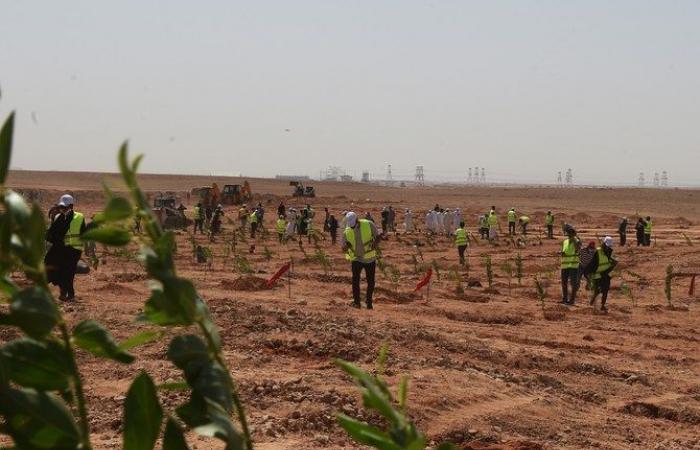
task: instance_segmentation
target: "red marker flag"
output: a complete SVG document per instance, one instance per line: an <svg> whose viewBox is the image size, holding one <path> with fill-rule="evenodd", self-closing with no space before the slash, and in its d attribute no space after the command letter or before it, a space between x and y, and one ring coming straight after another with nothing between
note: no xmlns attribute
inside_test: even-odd
<svg viewBox="0 0 700 450"><path fill-rule="evenodd" d="M414 291L415 292L419 291L422 288L428 284L432 276L432 268L429 268L424 278L418 282Z"/></svg>
<svg viewBox="0 0 700 450"><path fill-rule="evenodd" d="M268 288L272 287L275 281L276 281L280 278L290 269L291 265L290 263L287 263L281 267L270 279L268 279L266 284Z"/></svg>

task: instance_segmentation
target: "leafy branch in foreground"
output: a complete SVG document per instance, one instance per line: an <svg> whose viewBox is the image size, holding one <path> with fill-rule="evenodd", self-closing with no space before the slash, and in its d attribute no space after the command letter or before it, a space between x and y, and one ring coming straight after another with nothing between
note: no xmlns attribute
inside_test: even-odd
<svg viewBox="0 0 700 450"><path fill-rule="evenodd" d="M10 436L16 448L91 449L90 424L81 373L76 357L77 349L81 349L96 357L127 364L135 360L129 349L160 337L162 333L150 331L139 333L120 345L103 325L91 319L84 320L70 330L50 290L44 264L46 223L37 204L29 206L19 194L4 187L10 163L14 118L12 114L0 130L0 297L7 297L8 308L0 314L0 325L19 328L25 335L0 346L0 432ZM191 392L190 399L176 410L179 421L172 417L165 417L152 379L144 372L135 378L128 391L124 407L123 449L152 450L166 420L163 444L165 449L188 449L180 421L198 433L225 441L227 450L252 450L252 444L243 408L223 358L219 336L208 309L191 282L177 275L173 256L176 249L173 233L162 230L136 180L136 170L141 158L129 161L125 144L119 154L120 169L136 208L136 216L144 225L144 234L139 235L141 258L151 279L151 297L146 301L142 319L158 326L194 326L200 332L177 336L171 340L167 356L182 372ZM83 241L98 242L108 246L126 246L133 239L128 227L135 211L130 201L104 189L108 200L104 211L94 217L95 226L80 236ZM28 283L21 287L12 279L11 273L22 272ZM238 425L231 418L234 412L238 417Z"/></svg>
<svg viewBox="0 0 700 450"><path fill-rule="evenodd" d="M76 348L81 348L95 356L129 364L134 358L114 340L108 331L96 321L88 320L79 323L71 332L50 290L44 264L46 224L42 212L36 204L29 207L21 195L4 187L11 157L14 116L13 112L0 130L0 292L9 298L9 314L0 313L0 324L19 328L25 336L6 343L0 348L0 411L4 423L0 431L10 436L18 448L74 448L91 449L90 426L81 374L76 359ZM131 235L121 233L118 224L122 219L120 209L124 203L117 201L109 203L100 220L105 224L101 232L90 232L115 245L126 245ZM21 271L30 284L22 289L9 277L13 271Z"/></svg>
<svg viewBox="0 0 700 450"><path fill-rule="evenodd" d="M386 358L386 348L383 347L377 362L378 374L373 376L362 369L346 361L336 360L336 364L345 372L353 377L361 392L364 406L378 414L387 422L386 428L382 429L358 420L341 413L337 414L337 420L341 426L355 442L383 450L420 450L426 448L427 440L424 434L419 431L406 415L408 384L407 376L402 378L397 389L396 398L391 392L388 385L383 379L381 374ZM456 448L451 444L444 443L439 446L437 450L448 450Z"/></svg>
<svg viewBox="0 0 700 450"><path fill-rule="evenodd" d="M169 360L182 371L191 392L189 400L177 408L177 415L186 425L202 435L215 437L225 442L227 449L252 449L252 441L243 407L223 356L220 337L206 304L200 297L191 281L177 275L173 257L174 235L171 231L164 231L150 209L147 199L137 182L136 173L141 155L130 162L126 143L119 151L120 170L136 208L136 213L144 224L145 234L141 238L141 256L147 272L151 278L151 296L146 302L142 316L143 320L159 326L197 326L200 335L194 334L179 335L171 340L167 354ZM136 387L135 403L142 402L149 397L154 397L155 393L148 382L137 379L134 383L140 382L144 387ZM171 439L184 442L181 429L170 419L166 428ZM152 407L149 420L139 420L138 423L157 423L157 431L160 431L162 417L159 408ZM125 423L129 422L129 413L141 414L144 408L136 406L130 410L127 405L125 412ZM230 416L235 412L238 417L238 428ZM127 436L125 432L125 447L127 442Z"/></svg>

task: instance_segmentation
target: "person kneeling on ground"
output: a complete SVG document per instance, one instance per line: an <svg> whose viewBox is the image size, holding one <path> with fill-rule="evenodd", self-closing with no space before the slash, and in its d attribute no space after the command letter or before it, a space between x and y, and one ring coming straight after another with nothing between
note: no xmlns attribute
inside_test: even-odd
<svg viewBox="0 0 700 450"><path fill-rule="evenodd" d="M606 236L603 240L602 246L598 248L591 262L591 268L593 284L593 293L590 304L594 305L598 294L601 294L601 311L607 311L606 304L608 293L610 288L611 280L610 274L617 264L617 262L612 256L612 251L613 240L610 236Z"/></svg>
<svg viewBox="0 0 700 450"><path fill-rule="evenodd" d="M360 308L360 277L363 269L365 272L367 284L366 301L367 309L373 309L372 296L375 285L376 253L381 237L374 223L365 219L359 219L354 212L348 212L345 217L346 227L341 238L341 247L346 253L346 259L351 261L353 301L351 307Z"/></svg>

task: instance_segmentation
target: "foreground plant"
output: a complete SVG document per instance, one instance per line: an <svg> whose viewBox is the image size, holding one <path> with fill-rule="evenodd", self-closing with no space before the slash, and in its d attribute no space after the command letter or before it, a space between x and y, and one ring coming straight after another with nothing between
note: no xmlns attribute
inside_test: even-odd
<svg viewBox="0 0 700 450"><path fill-rule="evenodd" d="M9 435L17 448L91 449L90 426L80 368L76 361L76 348L81 348L94 356L127 364L135 360L127 349L160 336L158 332L142 333L120 345L100 323L89 319L78 324L70 331L48 286L43 260L45 251L44 236L46 225L38 205L29 207L20 195L3 187L9 167L14 119L12 114L0 132L0 289L9 299L9 314L0 315L0 324L19 328L26 336L6 343L0 349L0 432ZM183 372L184 384L190 392L189 400L176 409L177 418L164 416L152 378L144 371L136 377L128 390L124 405L123 449L152 449L164 426L163 447L167 449L188 449L181 424L203 435L220 438L229 450L251 450L252 444L244 410L223 357L219 335L205 304L190 281L178 276L174 264L174 234L161 228L136 180L136 171L141 158L129 161L125 144L119 154L120 169L144 231L138 238L142 260L151 279L151 295L145 304L140 320L162 327L183 327L187 334L173 337L167 352L168 359ZM132 238L127 226L135 209L127 199L114 196L107 190L108 201L103 214L95 218L97 226L84 234L82 239L112 246L126 246ZM29 284L21 289L9 276L15 270L22 271ZM235 413L238 418L237 423L231 417Z"/></svg>
<svg viewBox="0 0 700 450"><path fill-rule="evenodd" d="M341 413L337 414L337 420L341 426L355 442L383 450L420 450L426 448L427 440L424 434L418 430L406 415L408 387L408 380L405 376L400 381L395 397L382 377L383 367L386 357L386 349L383 356L378 359L378 365L377 375L373 376L362 369L346 361L337 360L336 364L345 372L353 377L362 394L364 407L380 415L386 422L384 430ZM451 444L443 443L436 450L450 450L456 448Z"/></svg>

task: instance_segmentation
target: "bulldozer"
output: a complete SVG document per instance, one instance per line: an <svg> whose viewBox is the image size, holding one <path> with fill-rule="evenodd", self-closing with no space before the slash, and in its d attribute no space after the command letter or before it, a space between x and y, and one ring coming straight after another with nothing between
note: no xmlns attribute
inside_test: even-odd
<svg viewBox="0 0 700 450"><path fill-rule="evenodd" d="M290 186L295 186L292 195L294 197L307 197L312 198L316 196L315 192L315 188L312 186L304 186L301 181L290 181Z"/></svg>
<svg viewBox="0 0 700 450"><path fill-rule="evenodd" d="M251 200L252 198L252 194L249 182L246 180L243 185L233 184L225 185L221 193L221 199L220 203L224 205L238 205Z"/></svg>
<svg viewBox="0 0 700 450"><path fill-rule="evenodd" d="M153 212L156 217L164 229L177 229L186 228L194 222L185 216L184 212L186 208L180 203L180 205L176 207L177 199L174 192L158 193L153 201Z"/></svg>

